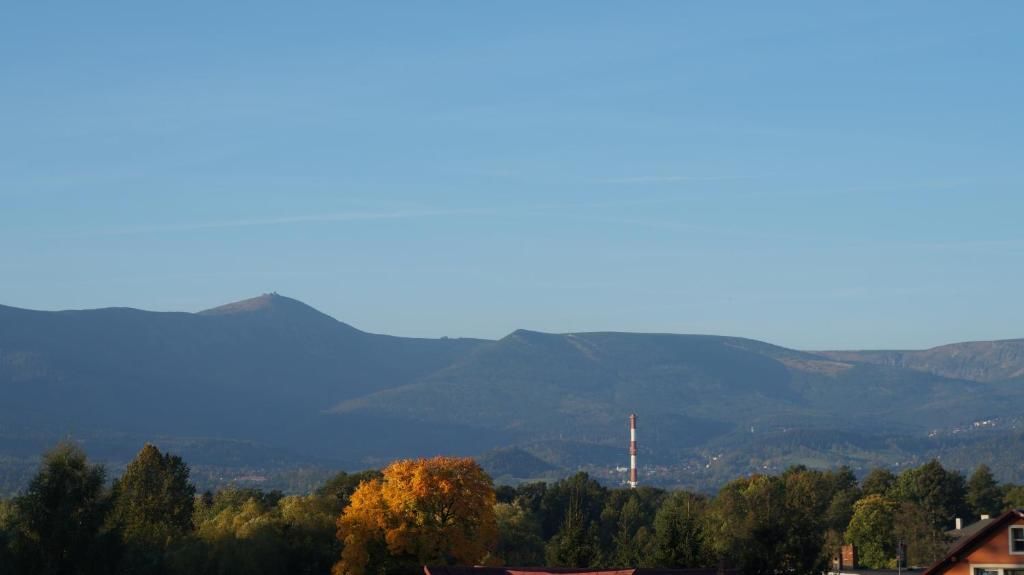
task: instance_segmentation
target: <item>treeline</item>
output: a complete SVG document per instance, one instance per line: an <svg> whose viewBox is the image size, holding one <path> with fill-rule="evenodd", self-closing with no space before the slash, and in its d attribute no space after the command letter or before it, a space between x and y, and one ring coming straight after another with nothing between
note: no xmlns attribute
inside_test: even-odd
<svg viewBox="0 0 1024 575"><path fill-rule="evenodd" d="M895 568L897 542L906 543L910 565L924 566L938 559L948 543L946 531L953 528L956 516L966 521L1022 504L1024 492L1020 486L998 486L987 467L979 467L969 480L934 461L896 475L884 469L875 469L860 482L847 467L825 472L794 466L778 476L758 475L730 481L713 497L681 491L607 489L581 474L551 485L535 484L498 488L499 557L514 564L603 567L630 566L678 568L724 566L736 568L745 573L821 573L846 542L857 545L863 567Z"/></svg>
<svg viewBox="0 0 1024 575"><path fill-rule="evenodd" d="M198 494L189 480L189 468L179 457L161 453L155 446L146 445L125 470L124 474L109 487L103 466L90 464L82 450L74 444L64 443L44 455L41 468L22 495L0 502L0 575L181 574L212 575L251 574L327 574L342 549L336 537L336 520L348 503L348 498L363 480L380 475L374 471L353 474L339 473L312 494L286 496L279 492L232 488Z"/></svg>
<svg viewBox="0 0 1024 575"><path fill-rule="evenodd" d="M308 496L232 488L198 494L189 480L189 467L179 458L147 444L110 487L101 466L90 464L78 446L64 443L44 456L41 468L22 495L0 503L0 574L315 574L340 573L414 573L420 562L480 563L522 566L605 567L733 567L745 573L820 573L844 543L856 544L864 567L894 567L897 541L906 543L910 565L925 565L937 559L949 541L945 533L959 516L968 524L982 515L1024 506L1024 486L998 484L985 465L967 478L935 461L897 474L878 468L859 481L848 468L820 472L796 466L777 476L757 475L731 481L713 496L643 487L634 490L606 487L582 473L560 481L493 488L475 463L453 460L426 466L401 461L381 472L340 473ZM414 522L402 517L411 509L420 514ZM456 496L469 489L477 495L471 498Z"/></svg>

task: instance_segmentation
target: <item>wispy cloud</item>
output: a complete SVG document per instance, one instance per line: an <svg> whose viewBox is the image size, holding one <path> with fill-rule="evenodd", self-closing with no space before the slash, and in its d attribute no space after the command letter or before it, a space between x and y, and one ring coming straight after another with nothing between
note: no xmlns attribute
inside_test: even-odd
<svg viewBox="0 0 1024 575"><path fill-rule="evenodd" d="M865 243L858 245L867 247L891 249L913 249L943 251L961 250L968 251L979 251L987 253L997 252L1001 250L1017 250L1024 249L1024 239L1018 238L1002 239L957 240L913 241L901 241L897 240L886 242Z"/></svg>
<svg viewBox="0 0 1024 575"><path fill-rule="evenodd" d="M86 235L111 236L133 235L155 233L178 232L218 229L290 225L309 223L320 223L381 220L413 219L460 215L481 214L488 213L484 210L466 209L402 209L396 210L375 211L371 210L285 216L265 218L248 218L199 222L190 222L171 224L147 225L99 230L87 233Z"/></svg>
<svg viewBox="0 0 1024 575"><path fill-rule="evenodd" d="M881 183L873 184L867 184L842 188L833 191L836 193L867 192L890 192L923 191L953 190L976 184L973 180L962 179L936 179L890 184Z"/></svg>
<svg viewBox="0 0 1024 575"><path fill-rule="evenodd" d="M671 183L700 182L738 180L754 179L748 176L692 176L670 175L661 175L659 176L642 176L598 178L596 181L603 183L614 184L648 184Z"/></svg>

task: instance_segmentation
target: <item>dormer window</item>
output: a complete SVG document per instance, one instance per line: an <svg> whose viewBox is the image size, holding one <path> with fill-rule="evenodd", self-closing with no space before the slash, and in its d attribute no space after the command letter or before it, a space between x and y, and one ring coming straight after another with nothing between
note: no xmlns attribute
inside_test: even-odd
<svg viewBox="0 0 1024 575"><path fill-rule="evenodd" d="M1019 527L1015 526L1010 528L1009 533L1009 545L1010 553L1015 554L1024 554L1024 527Z"/></svg>

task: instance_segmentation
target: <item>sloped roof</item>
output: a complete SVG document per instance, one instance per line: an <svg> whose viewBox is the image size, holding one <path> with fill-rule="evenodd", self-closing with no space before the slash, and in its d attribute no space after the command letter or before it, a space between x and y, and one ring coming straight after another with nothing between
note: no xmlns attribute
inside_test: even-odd
<svg viewBox="0 0 1024 575"><path fill-rule="evenodd" d="M953 544L945 557L927 569L922 575L940 575L968 555L980 545L989 540L992 535L1009 524L1019 519L1024 519L1024 510L1014 509L992 519L980 521L961 530L963 536Z"/></svg>
<svg viewBox="0 0 1024 575"><path fill-rule="evenodd" d="M424 575L734 575L736 570L721 570L714 568L675 569L645 568L604 569L541 567L498 567L476 566L424 566Z"/></svg>
<svg viewBox="0 0 1024 575"><path fill-rule="evenodd" d="M634 569L615 569L607 570L560 568L532 567L506 567L470 566L424 566L424 575L543 575L547 574L558 575L634 575Z"/></svg>
<svg viewBox="0 0 1024 575"><path fill-rule="evenodd" d="M973 536L991 523L999 519L999 517L991 517L987 519L983 519L962 528L946 531L946 535L953 538L953 542L950 546L951 549L961 542L966 537L973 537Z"/></svg>

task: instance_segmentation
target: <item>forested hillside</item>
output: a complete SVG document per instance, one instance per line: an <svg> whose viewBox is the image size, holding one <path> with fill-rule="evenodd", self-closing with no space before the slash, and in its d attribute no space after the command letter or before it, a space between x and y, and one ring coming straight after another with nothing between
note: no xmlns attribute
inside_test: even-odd
<svg viewBox="0 0 1024 575"><path fill-rule="evenodd" d="M306 469L302 484L330 469L371 467L394 458L445 453L480 456L506 481L559 476L584 468L610 484L623 479L615 469L625 461L626 414L640 415L640 460L649 483L712 489L740 472L779 471L795 463L819 467L843 464L860 471L874 466L912 465L940 455L967 469L993 448L1022 432L1016 414L1024 412L1024 388L1011 379L1018 373L1017 341L956 345L923 352L802 352L739 337L601 332L556 334L519 330L499 340L405 338L365 333L297 301L273 293L197 313L156 313L131 309L43 312L0 306L0 491L14 492L28 480L42 448L67 435L88 442L95 455L116 470L127 462L133 444L158 438L195 462L196 479L214 485L242 477L288 488L298 481L285 470ZM1020 457L993 460L996 475L1011 481L1021 476Z"/></svg>

